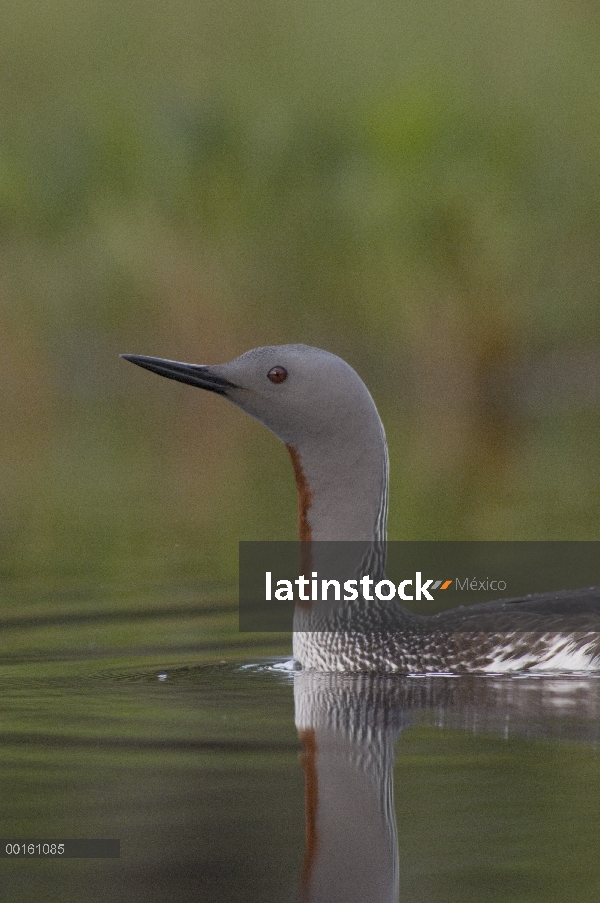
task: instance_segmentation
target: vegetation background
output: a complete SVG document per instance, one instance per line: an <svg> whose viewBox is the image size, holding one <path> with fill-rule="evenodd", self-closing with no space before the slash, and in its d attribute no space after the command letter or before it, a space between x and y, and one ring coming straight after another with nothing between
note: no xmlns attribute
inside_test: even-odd
<svg viewBox="0 0 600 903"><path fill-rule="evenodd" d="M558 0L440 0L327 3L314 0L88 0L3 0L0 39L0 468L0 575L6 581L57 583L236 579L238 539L295 538L295 491L286 452L266 430L220 399L150 375L118 359L121 351L205 363L224 362L257 345L298 341L327 348L349 360L371 388L387 428L391 460L391 539L599 539L600 259L600 21L595 3Z"/></svg>

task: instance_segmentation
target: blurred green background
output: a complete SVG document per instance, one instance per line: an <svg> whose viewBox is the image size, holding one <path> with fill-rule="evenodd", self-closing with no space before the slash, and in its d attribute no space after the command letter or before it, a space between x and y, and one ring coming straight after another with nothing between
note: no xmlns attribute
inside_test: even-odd
<svg viewBox="0 0 600 903"><path fill-rule="evenodd" d="M323 0L174 0L168 4L137 0L4 0L0 38L0 422L0 575L7 581L79 583L236 579L238 539L295 539L295 490L286 452L266 430L220 399L150 375L118 359L121 351L203 363L224 362L257 345L292 341L318 345L346 357L369 385L387 427L391 462L391 539L598 539L600 526L598 444L600 385L600 18L595 3L437 0L328 3Z"/></svg>

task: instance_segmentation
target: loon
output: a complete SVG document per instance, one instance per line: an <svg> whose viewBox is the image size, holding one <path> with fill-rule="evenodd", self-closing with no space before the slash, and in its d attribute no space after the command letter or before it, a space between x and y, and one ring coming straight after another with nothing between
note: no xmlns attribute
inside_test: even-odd
<svg viewBox="0 0 600 903"><path fill-rule="evenodd" d="M298 492L299 539L305 544L326 541L364 541L376 548L386 543L388 491L388 453L384 429L372 397L358 374L341 358L324 350L300 344L258 347L223 365L204 366L127 353L123 358L160 375L219 394L261 422L285 444L290 455ZM423 673L586 672L600 671L600 586L493 601L449 610L430 616L416 615L397 604L381 613L381 630L320 630L308 611L300 612L294 627L294 657L303 670Z"/></svg>

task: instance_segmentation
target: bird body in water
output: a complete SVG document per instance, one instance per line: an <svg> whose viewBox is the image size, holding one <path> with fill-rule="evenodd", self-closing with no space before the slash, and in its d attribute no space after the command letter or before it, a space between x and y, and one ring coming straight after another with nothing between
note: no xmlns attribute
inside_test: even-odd
<svg viewBox="0 0 600 903"><path fill-rule="evenodd" d="M125 359L166 377L222 395L270 429L286 445L292 461L298 491L299 537L302 542L357 541L383 545L386 537L388 490L388 455L384 429L370 393L356 372L337 355L305 345L283 345L255 348L229 363L213 366L195 365L139 355L122 355ZM405 673L499 673L515 671L560 672L600 671L600 587L482 603L426 616L414 614L395 604L381 631L318 631L306 611L300 613L299 629L294 632L294 656L302 667L329 671L375 671Z"/></svg>

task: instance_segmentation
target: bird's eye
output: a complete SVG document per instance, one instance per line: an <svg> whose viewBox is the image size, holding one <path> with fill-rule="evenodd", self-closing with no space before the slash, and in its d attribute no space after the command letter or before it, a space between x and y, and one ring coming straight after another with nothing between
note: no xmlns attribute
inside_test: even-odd
<svg viewBox="0 0 600 903"><path fill-rule="evenodd" d="M287 371L284 367L280 366L275 366L269 371L267 375L270 381L274 383L280 383L284 381L287 377Z"/></svg>

